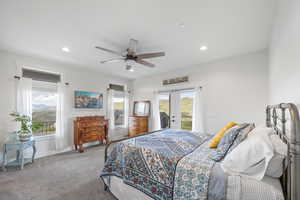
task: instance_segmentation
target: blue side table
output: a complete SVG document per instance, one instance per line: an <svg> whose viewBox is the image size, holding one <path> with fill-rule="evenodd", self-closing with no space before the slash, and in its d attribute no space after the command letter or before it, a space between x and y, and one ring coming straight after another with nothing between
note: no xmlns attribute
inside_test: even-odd
<svg viewBox="0 0 300 200"><path fill-rule="evenodd" d="M3 166L2 164L3 171L6 171L6 167L9 166L16 166L20 168L20 170L22 170L24 166L24 164L31 162L32 163L34 162L34 158L36 153L35 141L33 137L32 137L27 141L20 141L16 135L12 136L10 136L5 142L3 152ZM12 161L8 162L7 159L7 155L9 151L14 151L12 150L16 150L16 159ZM25 158L24 155L24 150L28 148L32 148L33 149L33 153L31 158Z"/></svg>

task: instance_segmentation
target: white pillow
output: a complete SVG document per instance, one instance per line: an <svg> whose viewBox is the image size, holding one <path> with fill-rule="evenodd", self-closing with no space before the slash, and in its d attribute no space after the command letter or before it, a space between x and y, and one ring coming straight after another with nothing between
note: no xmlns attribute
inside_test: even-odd
<svg viewBox="0 0 300 200"><path fill-rule="evenodd" d="M273 128L268 127L261 125L260 125L256 127L250 132L249 131L248 137L251 137L256 135L260 135L269 136L275 134L275 132Z"/></svg>
<svg viewBox="0 0 300 200"><path fill-rule="evenodd" d="M274 154L273 146L269 136L275 132L272 128L263 127L259 127L253 129L249 134L247 138L242 142L227 155L221 164L221 166L225 172L231 175L239 175L253 178L257 180L261 180L264 176L270 161Z"/></svg>
<svg viewBox="0 0 300 200"><path fill-rule="evenodd" d="M282 176L283 172L283 162L284 160L287 156L287 144L286 144L282 141L278 135L274 134L273 133L270 137L274 150L274 155L270 162L269 163L266 173L266 175L276 178L278 178Z"/></svg>

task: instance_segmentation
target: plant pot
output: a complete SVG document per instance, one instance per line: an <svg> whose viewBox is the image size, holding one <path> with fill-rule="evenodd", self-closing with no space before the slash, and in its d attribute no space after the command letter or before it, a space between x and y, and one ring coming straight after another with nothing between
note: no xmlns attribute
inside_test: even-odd
<svg viewBox="0 0 300 200"><path fill-rule="evenodd" d="M31 134L26 132L21 132L18 136L20 141L27 141L31 138Z"/></svg>

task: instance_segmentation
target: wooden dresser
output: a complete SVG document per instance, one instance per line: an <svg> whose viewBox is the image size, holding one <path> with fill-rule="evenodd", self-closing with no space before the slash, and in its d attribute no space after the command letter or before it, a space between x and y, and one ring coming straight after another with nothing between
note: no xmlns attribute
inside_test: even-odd
<svg viewBox="0 0 300 200"><path fill-rule="evenodd" d="M108 137L108 120L104 120L104 116L88 116L84 117L77 117L74 121L74 139L75 149L77 150L79 144L79 152L83 152L83 144L86 143L98 141L101 142L106 143L108 140L107 135Z"/></svg>
<svg viewBox="0 0 300 200"><path fill-rule="evenodd" d="M129 125L129 135L130 137L145 133L149 132L148 131L148 116L130 116L128 121Z"/></svg>

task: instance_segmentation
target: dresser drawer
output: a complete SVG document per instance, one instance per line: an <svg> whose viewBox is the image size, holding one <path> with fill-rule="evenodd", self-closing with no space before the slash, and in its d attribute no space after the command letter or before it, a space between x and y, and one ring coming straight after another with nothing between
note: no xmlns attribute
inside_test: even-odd
<svg viewBox="0 0 300 200"><path fill-rule="evenodd" d="M84 117L77 117L74 121L74 139L75 149L77 150L79 145L79 152L83 152L83 144L97 141L101 142L102 141L104 143L108 141L108 132L107 134L109 124L107 120L105 120L103 116L86 116Z"/></svg>
<svg viewBox="0 0 300 200"><path fill-rule="evenodd" d="M91 142L99 140L99 137L96 135L83 135L82 140L84 142Z"/></svg>
<svg viewBox="0 0 300 200"><path fill-rule="evenodd" d="M130 123L128 124L133 125L138 125L139 124L139 120L132 120L128 122Z"/></svg>
<svg viewBox="0 0 300 200"><path fill-rule="evenodd" d="M80 127L84 128L85 127L95 127L105 125L101 122L96 121L94 122L80 122Z"/></svg>
<svg viewBox="0 0 300 200"><path fill-rule="evenodd" d="M148 127L146 126L142 127L139 127L139 132L145 132L143 133L148 132Z"/></svg>
<svg viewBox="0 0 300 200"><path fill-rule="evenodd" d="M129 136L134 136L149 132L148 131L148 117L140 116L130 116L129 119Z"/></svg>
<svg viewBox="0 0 300 200"><path fill-rule="evenodd" d="M87 134L91 134L96 133L96 134L100 132L103 132L104 131L104 127L103 126L99 126L97 127L90 127L82 128L82 132Z"/></svg>
<svg viewBox="0 0 300 200"><path fill-rule="evenodd" d="M87 138L92 137L96 137L99 135L95 132L91 132L89 133L83 133L81 136L81 138Z"/></svg>
<svg viewBox="0 0 300 200"><path fill-rule="evenodd" d="M138 127L133 127L129 129L130 132L134 132L135 133L140 131L140 128Z"/></svg>
<svg viewBox="0 0 300 200"><path fill-rule="evenodd" d="M143 126L148 126L148 122L144 120L142 120L139 122L139 126L145 127Z"/></svg>

